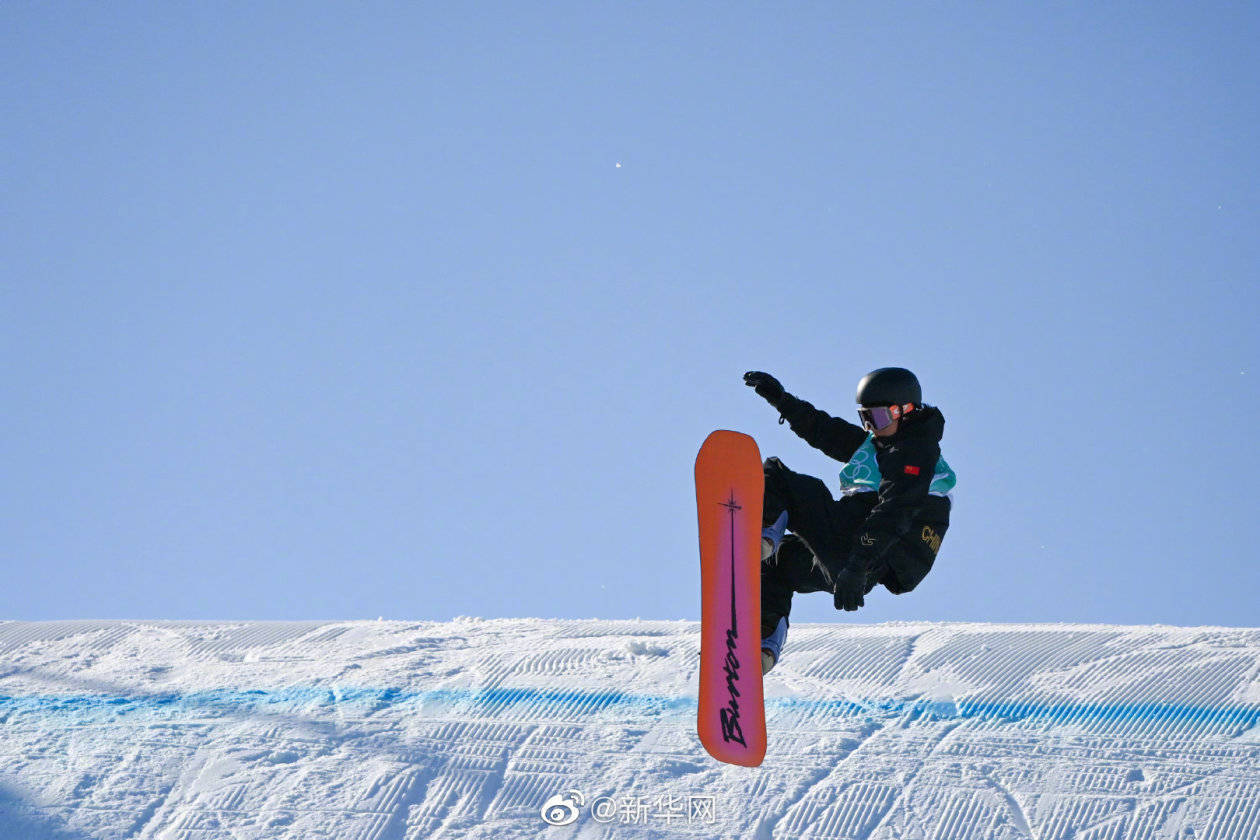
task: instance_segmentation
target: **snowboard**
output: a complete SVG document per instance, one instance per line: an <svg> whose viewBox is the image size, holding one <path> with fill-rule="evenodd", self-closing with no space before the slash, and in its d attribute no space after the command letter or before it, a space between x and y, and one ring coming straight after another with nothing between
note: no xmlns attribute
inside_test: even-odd
<svg viewBox="0 0 1260 840"><path fill-rule="evenodd" d="M760 544L764 485L762 463L756 443L749 435L731 431L715 431L706 439L698 455L695 468L701 566L701 641L697 730L704 747L715 759L732 764L757 767L762 761L766 750L765 716L760 658Z"/></svg>

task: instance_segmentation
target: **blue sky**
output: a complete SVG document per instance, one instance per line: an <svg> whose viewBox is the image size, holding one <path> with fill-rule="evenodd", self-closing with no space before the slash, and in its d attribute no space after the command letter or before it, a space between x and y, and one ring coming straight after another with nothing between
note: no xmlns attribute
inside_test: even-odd
<svg viewBox="0 0 1260 840"><path fill-rule="evenodd" d="M827 595L799 596L796 621L972 620L1257 625L1257 416L1260 96L1260 13L1245 4L668 3L420 4L80 4L7 3L0 12L0 358L0 564L0 616L11 618L448 618L454 615L697 618L698 572L692 469L697 447L712 428L742 429L793 468L834 481L840 465L809 449L740 380L745 369L770 370L795 394L851 419L856 380L874 366L910 366L947 418L944 452L959 474L958 504L935 571L912 595L874 594L860 614L834 613Z"/></svg>

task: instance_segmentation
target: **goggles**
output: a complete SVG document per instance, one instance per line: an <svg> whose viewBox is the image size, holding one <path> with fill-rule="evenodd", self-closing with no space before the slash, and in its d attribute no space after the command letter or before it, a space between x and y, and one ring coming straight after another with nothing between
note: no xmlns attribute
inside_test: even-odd
<svg viewBox="0 0 1260 840"><path fill-rule="evenodd" d="M881 431L890 426L905 414L914 410L914 406L911 402L901 406L896 405L890 406L862 407L858 408L858 414L864 428L870 431Z"/></svg>

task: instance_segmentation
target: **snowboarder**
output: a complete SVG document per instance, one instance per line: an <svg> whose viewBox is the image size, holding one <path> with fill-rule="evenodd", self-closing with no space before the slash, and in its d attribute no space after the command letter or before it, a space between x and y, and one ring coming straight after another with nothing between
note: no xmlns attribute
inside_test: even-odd
<svg viewBox="0 0 1260 840"><path fill-rule="evenodd" d="M864 596L880 583L896 595L913 590L930 570L948 526L955 475L939 454L945 419L939 409L922 403L920 382L910 370L880 367L860 380L856 394L861 426L833 417L785 391L778 379L765 372L749 371L743 381L769 402L800 438L845 465L840 474L841 499L835 500L821 479L792 471L774 456L764 461L765 485L761 577L762 607L761 627L763 675L777 664L785 640L793 592L832 592L836 609L852 611L864 605Z"/></svg>

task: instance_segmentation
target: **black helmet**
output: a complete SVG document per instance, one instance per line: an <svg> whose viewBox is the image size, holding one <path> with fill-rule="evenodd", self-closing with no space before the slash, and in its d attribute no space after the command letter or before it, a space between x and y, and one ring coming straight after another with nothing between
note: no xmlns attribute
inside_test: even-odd
<svg viewBox="0 0 1260 840"><path fill-rule="evenodd" d="M915 374L904 368L889 367L875 370L863 377L857 387L856 400L859 405L872 407L897 405L902 406L910 402L916 407L921 405L921 386Z"/></svg>

